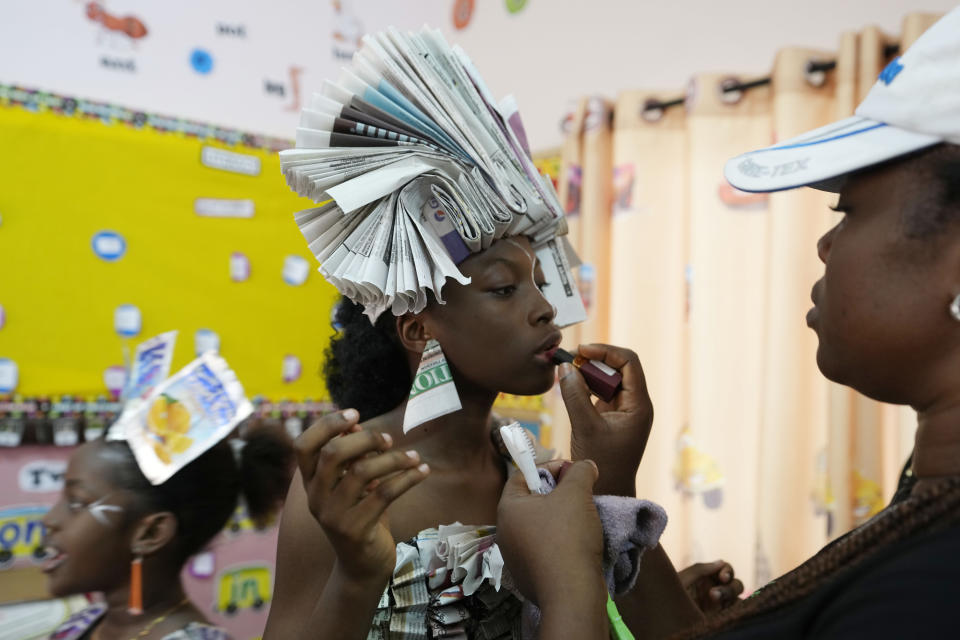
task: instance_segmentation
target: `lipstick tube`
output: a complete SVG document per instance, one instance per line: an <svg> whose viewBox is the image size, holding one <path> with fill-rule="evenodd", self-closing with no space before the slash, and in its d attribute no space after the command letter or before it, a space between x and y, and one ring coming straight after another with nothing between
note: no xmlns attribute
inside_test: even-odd
<svg viewBox="0 0 960 640"><path fill-rule="evenodd" d="M622 374L601 361L587 359L579 355L575 356L558 346L551 357L555 364L569 363L578 369L583 376L589 389L596 395L606 402L610 402L620 388L622 381Z"/></svg>

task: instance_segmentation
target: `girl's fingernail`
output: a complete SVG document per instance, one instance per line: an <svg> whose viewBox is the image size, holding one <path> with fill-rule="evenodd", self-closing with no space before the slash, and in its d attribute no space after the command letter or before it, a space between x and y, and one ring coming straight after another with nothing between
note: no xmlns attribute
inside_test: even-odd
<svg viewBox="0 0 960 640"><path fill-rule="evenodd" d="M720 600L722 596L722 592L720 589L714 588L715 589L711 589L710 594L711 598L715 600Z"/></svg>
<svg viewBox="0 0 960 640"><path fill-rule="evenodd" d="M345 409L341 414L345 421L353 421L358 420L359 416L358 412L354 409Z"/></svg>
<svg viewBox="0 0 960 640"><path fill-rule="evenodd" d="M560 379L564 378L574 372L574 368L571 364L567 363L561 363L558 368L558 376Z"/></svg>
<svg viewBox="0 0 960 640"><path fill-rule="evenodd" d="M430 469L428 465L425 463L421 464L417 468L420 472L425 474L429 473Z"/></svg>
<svg viewBox="0 0 960 640"><path fill-rule="evenodd" d="M384 442L387 446L393 445L392 444L393 440L391 436L390 435L386 433L382 433L381 435Z"/></svg>
<svg viewBox="0 0 960 640"><path fill-rule="evenodd" d="M416 451L412 450L409 450L405 452L408 457L413 460L417 460L419 459L419 455Z"/></svg>

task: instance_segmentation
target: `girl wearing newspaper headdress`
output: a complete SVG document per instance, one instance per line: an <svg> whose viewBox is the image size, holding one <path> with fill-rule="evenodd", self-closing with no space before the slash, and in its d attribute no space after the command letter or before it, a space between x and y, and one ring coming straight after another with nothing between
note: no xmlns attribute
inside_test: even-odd
<svg viewBox="0 0 960 640"><path fill-rule="evenodd" d="M52 596L101 592L104 600L71 617L49 637L58 640L125 640L132 638L175 640L226 640L227 632L209 624L204 615L187 597L179 578L187 559L201 550L222 530L241 499L252 521L263 526L278 509L290 477L293 453L289 437L280 429L249 425L242 439L224 440L225 433L202 437L209 418L196 411L177 383L208 366L223 384L231 383L222 370L216 371L214 356L206 355L163 384L140 404L147 419L137 421L138 412L126 413L111 429L111 435L82 445L69 459L62 496L42 520L46 529L44 571L47 575ZM166 442L173 442L170 457L146 458L132 431L149 423L151 439L160 426ZM244 413L222 413L224 430L231 432Z"/></svg>
<svg viewBox="0 0 960 640"><path fill-rule="evenodd" d="M321 204L295 216L325 276L345 297L335 313L343 332L333 341L325 373L334 401L345 410L312 425L297 442L299 474L293 479L281 523L275 591L265 637L384 638L390 629L410 637L497 637L517 630L520 605L501 585L493 536L497 502L507 476L505 458L490 435L497 424L490 410L499 392L534 396L553 386L557 372L552 356L562 339L558 328L583 319L584 312L569 270L576 257L563 238L566 225L551 184L533 169L517 113L501 114L466 55L445 43L436 31L405 34L392 30L364 38L364 46L337 84L328 83L304 111L295 149L280 154L285 176L293 189ZM598 493L634 496L634 479L653 416L637 355L622 349L592 344L578 353L618 369L624 381L618 394L600 404L598 418L575 425L573 456L594 459L602 471ZM589 393L570 379L562 384L572 393Z"/></svg>

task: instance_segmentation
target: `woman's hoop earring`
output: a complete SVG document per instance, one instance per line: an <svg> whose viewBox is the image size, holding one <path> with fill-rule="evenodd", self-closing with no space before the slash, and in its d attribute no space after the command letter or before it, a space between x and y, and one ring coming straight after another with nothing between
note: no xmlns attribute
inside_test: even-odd
<svg viewBox="0 0 960 640"><path fill-rule="evenodd" d="M958 294L951 303L949 307L950 314L955 320L960 321L960 294Z"/></svg>

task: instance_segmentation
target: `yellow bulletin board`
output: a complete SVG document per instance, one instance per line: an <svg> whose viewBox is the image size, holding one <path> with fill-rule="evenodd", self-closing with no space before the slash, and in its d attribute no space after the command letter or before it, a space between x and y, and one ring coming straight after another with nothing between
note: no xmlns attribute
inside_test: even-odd
<svg viewBox="0 0 960 640"><path fill-rule="evenodd" d="M106 393L105 370L124 363L125 353L142 340L173 328L179 331L174 371L195 357L195 333L203 328L219 335L220 351L239 376L248 394L272 399L326 398L319 370L332 330L329 317L338 294L316 271L316 264L293 220L293 213L315 205L291 192L282 177L276 152L285 142L53 95L0 86L0 357L15 363L19 375L15 393L25 396L64 394L86 396ZM140 311L141 327L137 337L121 337L115 327L115 313L119 305L134 305ZM310 273L302 284L288 284L282 277L287 256L299 256ZM249 278L231 279L231 256L242 253L249 266ZM301 371L298 379L284 380L284 357L298 357ZM114 260L102 258L104 245L116 249L119 241L126 250ZM106 245L93 241L100 232L116 233Z"/></svg>

